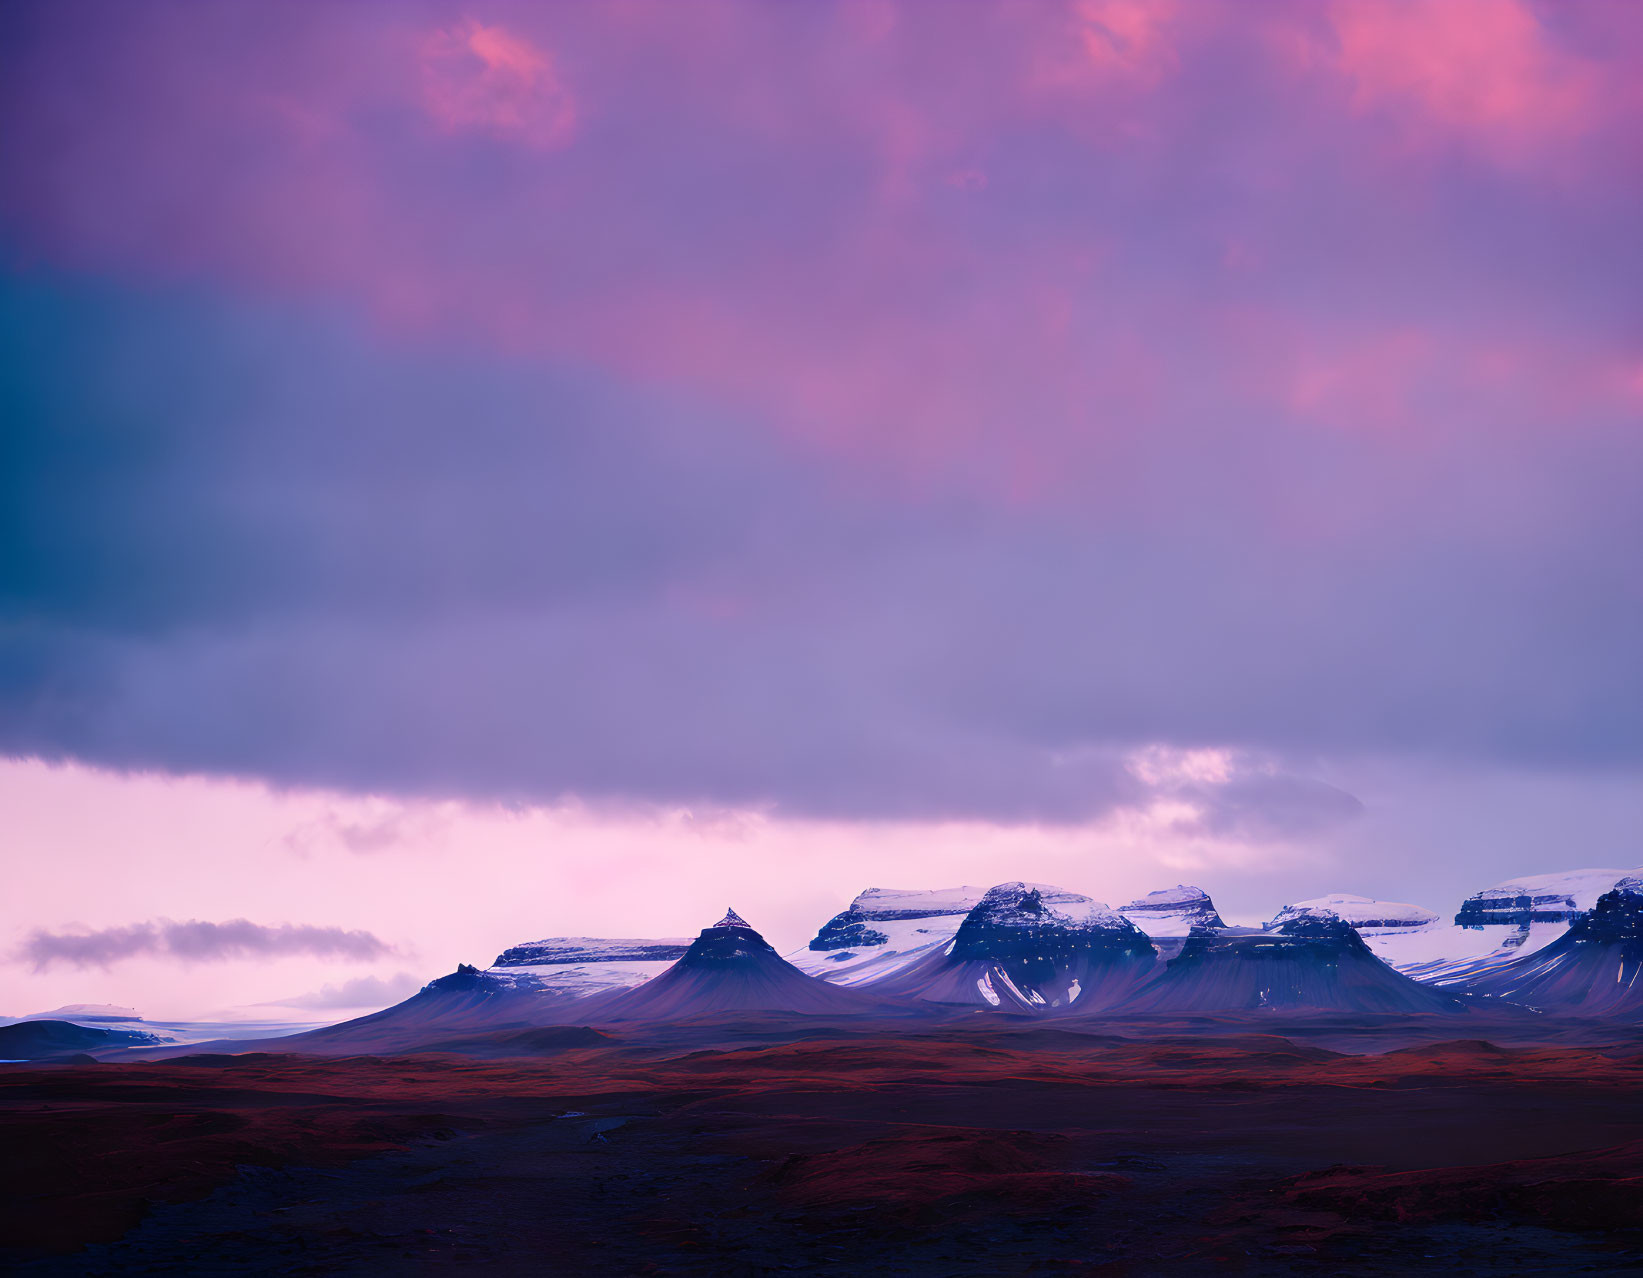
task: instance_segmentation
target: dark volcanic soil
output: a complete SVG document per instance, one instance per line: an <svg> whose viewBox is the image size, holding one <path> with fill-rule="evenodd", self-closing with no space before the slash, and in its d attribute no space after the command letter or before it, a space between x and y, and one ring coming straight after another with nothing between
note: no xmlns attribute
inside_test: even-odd
<svg viewBox="0 0 1643 1278"><path fill-rule="evenodd" d="M1002 1274L1613 1274L1643 1267L1643 1056L1636 1045L1507 1047L1471 1040L1353 1056L1273 1034L1094 1033L993 1024L871 1034L792 1021L747 1022L461 1043L468 1055L319 1058L265 1054L0 1071L0 1270L27 1274L316 1273L997 1275Z"/></svg>

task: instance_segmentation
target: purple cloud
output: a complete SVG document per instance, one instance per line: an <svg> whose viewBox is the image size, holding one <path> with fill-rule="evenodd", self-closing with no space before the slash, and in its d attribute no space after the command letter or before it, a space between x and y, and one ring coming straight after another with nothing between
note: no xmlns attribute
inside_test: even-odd
<svg viewBox="0 0 1643 1278"><path fill-rule="evenodd" d="M1071 822L1152 798L1127 761L1147 744L1235 751L1247 771L1198 795L1209 830L1301 831L1352 818L1355 800L1311 778L1320 760L1379 755L1601 771L1643 758L1643 579L1629 547L1643 542L1643 378L1635 338L1639 16L1627 6L1226 4L720 5L709 23L678 8L498 4L468 20L441 6L11 5L0 104L11 162L0 184L11 449L0 484L0 751L401 794L764 807L804 815Z"/></svg>
<svg viewBox="0 0 1643 1278"><path fill-rule="evenodd" d="M61 931L35 930L25 940L17 955L39 972L60 965L104 968L137 957L161 958L186 963L204 963L253 958L304 956L366 962L392 953L393 948L369 932L331 927L288 924L265 926L238 919L221 922L159 920L96 930Z"/></svg>

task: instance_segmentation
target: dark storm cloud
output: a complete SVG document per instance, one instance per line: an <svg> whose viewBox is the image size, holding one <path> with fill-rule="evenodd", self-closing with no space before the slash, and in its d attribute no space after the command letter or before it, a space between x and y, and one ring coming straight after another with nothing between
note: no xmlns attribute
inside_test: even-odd
<svg viewBox="0 0 1643 1278"><path fill-rule="evenodd" d="M0 598L14 613L92 632L157 632L272 613L372 617L623 593L657 584L678 561L697 560L743 537L741 522L757 505L760 459L701 455L687 419L656 431L642 399L621 399L569 376L540 379L498 363L446 361L412 349L397 363L351 364L358 343L343 326L226 310L178 297L154 305L115 293L9 285L0 297L0 328L7 346L5 464L0 480Z"/></svg>
<svg viewBox="0 0 1643 1278"><path fill-rule="evenodd" d="M441 6L11 4L0 44L0 254L39 269L0 296L0 751L367 790L512 799L765 805L792 814L1067 821L1172 795L1198 810L1201 830L1300 834L1352 816L1353 800L1305 778L1319 759L1363 754L1600 770L1643 756L1643 443L1636 325L1640 21L1628 6L1503 6L1500 23L1433 23L1422 6L1004 4L725 6L706 24L678 5L553 6L496 0L471 18ZM1183 793L1139 779L1128 755L1148 743L1236 751L1228 779ZM1419 76L1396 50L1429 47Z"/></svg>
<svg viewBox="0 0 1643 1278"><path fill-rule="evenodd" d="M369 932L331 927L285 924L267 927L241 919L220 922L159 920L103 929L55 932L37 929L26 938L17 955L39 972L58 965L107 968L118 962L141 957L168 959L185 963L218 962L236 959L305 956L365 962L392 953L391 947Z"/></svg>
<svg viewBox="0 0 1643 1278"><path fill-rule="evenodd" d="M1322 752L1421 752L1454 758L1608 765L1643 753L1640 602L1633 559L1618 548L1638 543L1637 442L1620 431L1494 439L1480 426L1412 483L1408 457L1378 441L1247 418L1229 451L1223 430L1182 423L1134 442L1122 484L1020 504L903 488L697 402L492 358L369 341L347 324L38 278L8 287L0 311L8 350L0 682L0 750L128 767L229 773L360 790L511 799L740 804L831 816L1075 821L1161 794L1126 766L1126 750L1150 741L1248 751L1251 765L1230 782L1193 791L1205 830L1300 834L1353 815L1355 799L1284 773ZM1297 510L1338 515L1321 534L1292 527Z"/></svg>

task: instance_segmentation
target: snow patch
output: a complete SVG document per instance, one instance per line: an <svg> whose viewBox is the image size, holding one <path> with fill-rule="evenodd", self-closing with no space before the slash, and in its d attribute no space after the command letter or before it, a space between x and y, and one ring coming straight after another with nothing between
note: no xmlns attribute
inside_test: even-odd
<svg viewBox="0 0 1643 1278"><path fill-rule="evenodd" d="M828 921L809 945L786 956L789 962L808 974L842 986L865 985L898 972L927 955L948 947L968 912L980 902L986 889L968 885L934 890L870 888L859 894L846 909Z"/></svg>

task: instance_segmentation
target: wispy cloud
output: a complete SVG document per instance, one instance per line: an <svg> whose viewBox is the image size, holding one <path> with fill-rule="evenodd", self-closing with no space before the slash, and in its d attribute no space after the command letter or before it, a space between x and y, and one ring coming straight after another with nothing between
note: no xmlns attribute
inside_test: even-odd
<svg viewBox="0 0 1643 1278"><path fill-rule="evenodd" d="M29 934L18 955L40 972L57 965L105 968L136 957L160 957L187 963L218 962L232 959L307 956L366 962L390 954L394 948L368 931L294 924L264 926L241 918L222 922L159 919L109 929L54 932L40 929Z"/></svg>
<svg viewBox="0 0 1643 1278"><path fill-rule="evenodd" d="M449 824L449 815L430 805L407 805L380 812L350 814L334 808L288 832L282 841L288 849L300 855L307 855L319 846L339 845L356 854L366 854L393 849L405 843L424 843L440 838Z"/></svg>

